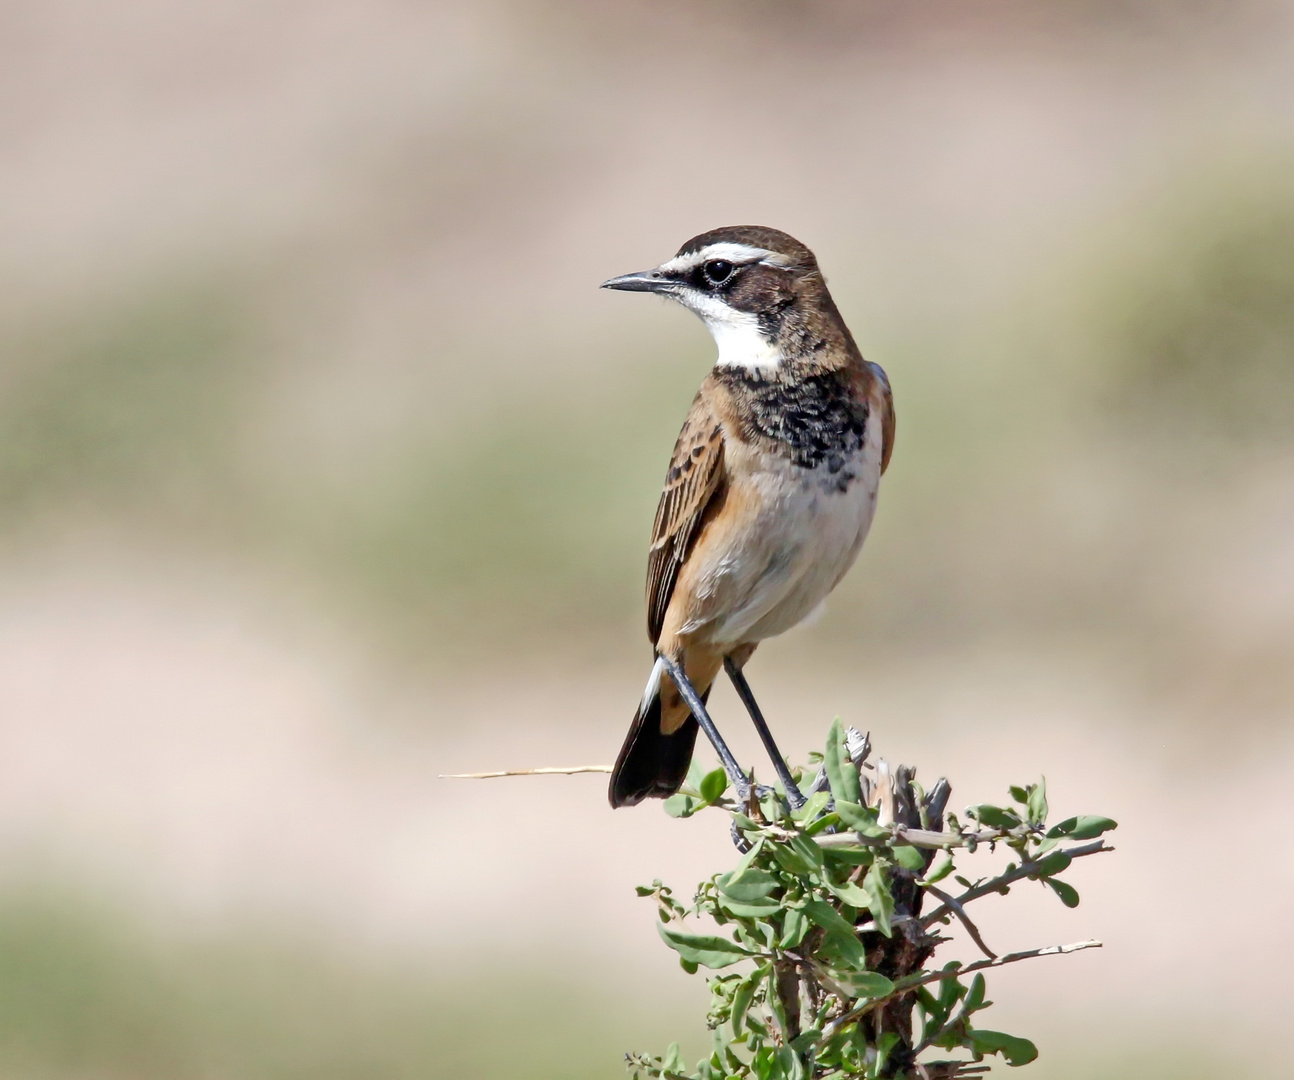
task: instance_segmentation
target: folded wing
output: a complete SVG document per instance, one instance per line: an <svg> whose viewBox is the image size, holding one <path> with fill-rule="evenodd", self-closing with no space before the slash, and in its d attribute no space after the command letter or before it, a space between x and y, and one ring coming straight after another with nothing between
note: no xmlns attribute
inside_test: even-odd
<svg viewBox="0 0 1294 1080"><path fill-rule="evenodd" d="M723 429L702 393L698 393L687 416L675 446L653 527L649 556L646 590L649 636L653 644L657 643L678 576L698 533L707 509L725 482Z"/></svg>

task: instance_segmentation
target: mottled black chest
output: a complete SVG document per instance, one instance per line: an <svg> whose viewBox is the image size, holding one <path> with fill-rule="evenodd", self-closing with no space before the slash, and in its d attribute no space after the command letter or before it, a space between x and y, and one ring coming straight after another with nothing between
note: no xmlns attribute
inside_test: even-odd
<svg viewBox="0 0 1294 1080"><path fill-rule="evenodd" d="M793 379L765 378L742 370L726 369L719 377L729 384L739 408L744 435L750 439L764 438L775 451L806 470L825 466L831 477L841 473L864 444L869 412L867 401L858 399L846 374L831 371ZM852 480L852 474L838 479Z"/></svg>

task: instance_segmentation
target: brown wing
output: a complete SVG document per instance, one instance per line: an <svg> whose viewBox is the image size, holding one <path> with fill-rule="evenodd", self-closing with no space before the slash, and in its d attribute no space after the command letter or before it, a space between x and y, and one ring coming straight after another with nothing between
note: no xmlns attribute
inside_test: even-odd
<svg viewBox="0 0 1294 1080"><path fill-rule="evenodd" d="M649 553L646 592L649 637L654 645L658 641L665 615L681 568L697 535L705 510L724 478L724 446L722 426L702 394L698 393L684 423L676 444L655 519Z"/></svg>
<svg viewBox="0 0 1294 1080"><path fill-rule="evenodd" d="M879 365L869 362L867 365L875 376L881 389L882 407L882 450L881 469L882 475L888 466L892 454L895 435L896 419L892 392L887 375Z"/></svg>

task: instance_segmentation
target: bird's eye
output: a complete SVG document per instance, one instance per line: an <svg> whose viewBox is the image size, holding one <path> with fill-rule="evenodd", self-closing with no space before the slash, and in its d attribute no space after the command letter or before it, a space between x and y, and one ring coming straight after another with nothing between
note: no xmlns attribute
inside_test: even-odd
<svg viewBox="0 0 1294 1080"><path fill-rule="evenodd" d="M704 265L704 275L713 284L721 284L731 276L735 268L731 262L724 260L711 260Z"/></svg>

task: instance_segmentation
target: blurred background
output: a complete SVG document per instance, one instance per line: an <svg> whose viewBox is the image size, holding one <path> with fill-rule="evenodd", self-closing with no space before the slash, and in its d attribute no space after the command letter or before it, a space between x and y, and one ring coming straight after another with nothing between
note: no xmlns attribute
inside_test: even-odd
<svg viewBox="0 0 1294 1080"><path fill-rule="evenodd" d="M705 1051L705 990L659 943L633 886L661 876L682 892L733 858L718 823L671 821L654 805L611 814L600 775L480 782L437 780L446 771L610 762L649 671L641 595L647 536L670 447L714 347L691 315L648 298L597 292L607 276L656 264L696 232L734 222L780 226L814 247L863 352L889 370L898 406L898 443L870 543L820 622L763 647L748 671L786 750L801 761L834 716L871 731L878 753L953 779L955 805L991 800L1045 772L1055 811L1117 817L1116 853L1074 868L1080 908L1019 888L980 924L998 951L1100 937L1105 949L1008 969L993 979L993 1025L1038 1042L1037 1080L1282 1076L1293 945L1294 846L1281 829L1294 751L1294 10L1277 0L1082 0L941 4L870 0L228 2L7 0L0 21L0 1071L22 1079L619 1077L625 1049ZM754 735L726 686L712 704L744 761L760 760Z"/></svg>

